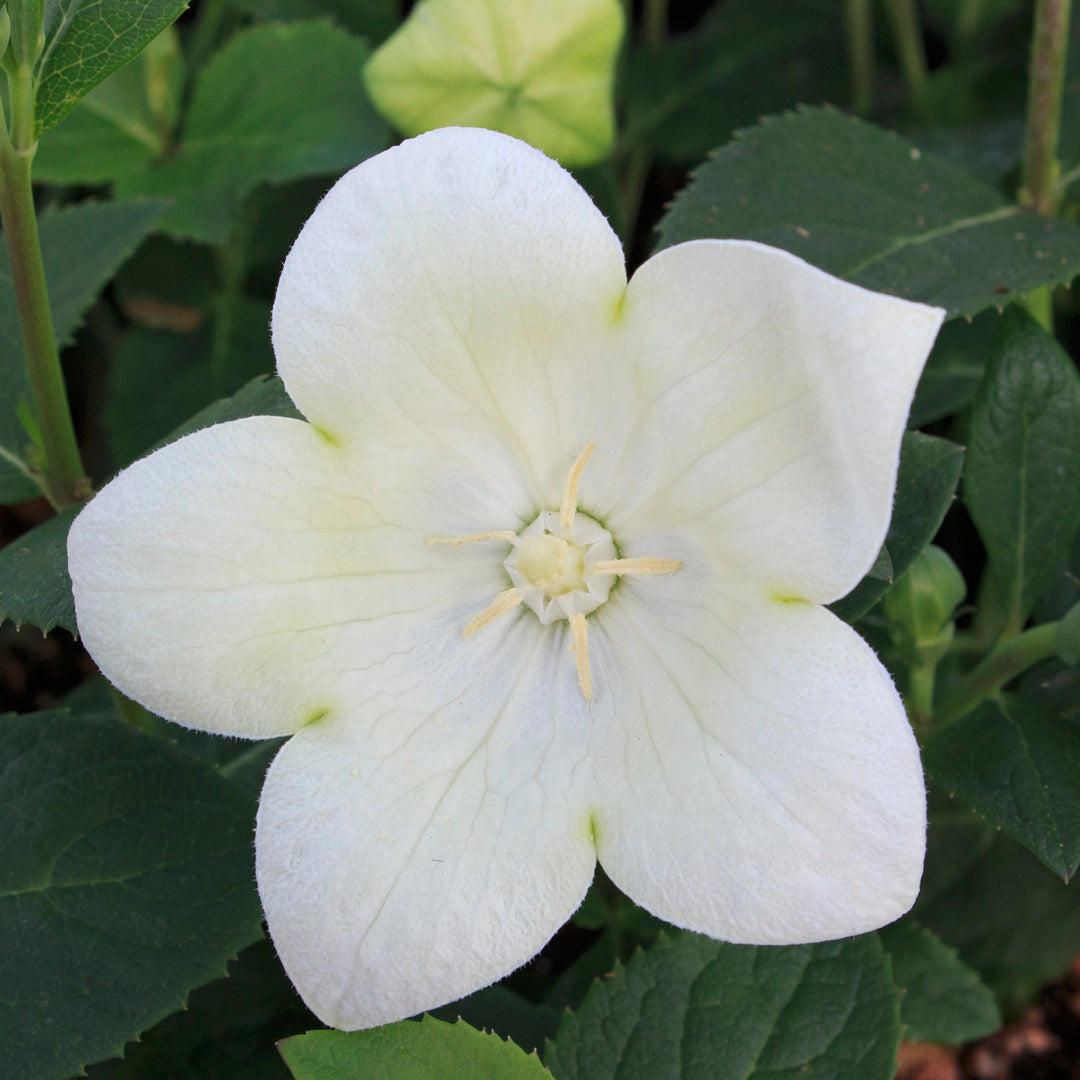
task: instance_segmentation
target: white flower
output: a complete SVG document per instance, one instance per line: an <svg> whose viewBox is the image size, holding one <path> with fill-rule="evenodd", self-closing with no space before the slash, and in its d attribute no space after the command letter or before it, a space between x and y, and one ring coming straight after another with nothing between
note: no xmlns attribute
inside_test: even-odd
<svg viewBox="0 0 1080 1080"><path fill-rule="evenodd" d="M103 490L74 523L68 548L81 634L106 675L147 708L195 728L252 737L293 734L270 768L258 810L257 877L272 936L290 977L322 1020L346 1029L382 1024L455 999L510 972L536 953L583 899L598 860L628 896L669 922L734 942L786 944L854 935L899 917L916 895L924 849L925 795L916 745L890 678L861 638L821 606L847 593L871 566L886 531L906 410L943 312L846 285L783 252L746 242L699 241L659 252L626 283L619 241L570 175L538 152L506 136L478 130L436 130L365 162L335 185L303 230L283 269L272 325L281 377L309 422L259 416L199 431L134 464Z"/></svg>

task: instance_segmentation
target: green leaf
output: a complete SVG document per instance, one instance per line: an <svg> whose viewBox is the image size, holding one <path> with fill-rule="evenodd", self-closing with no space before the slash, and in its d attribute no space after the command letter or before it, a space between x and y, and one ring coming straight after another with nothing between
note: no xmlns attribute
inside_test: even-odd
<svg viewBox="0 0 1080 1080"><path fill-rule="evenodd" d="M463 1022L451 1024L426 1016L421 1022L407 1021L361 1032L315 1031L286 1040L278 1047L296 1080L367 1080L378 1075L403 1080L473 1080L488 1076L494 1080L542 1080L551 1076L534 1054L528 1055L518 1047L494 1034L480 1032Z"/></svg>
<svg viewBox="0 0 1080 1080"><path fill-rule="evenodd" d="M286 976L268 940L262 939L244 950L228 967L228 976L193 990L186 1008L167 1017L125 1049L124 1059L106 1062L88 1069L88 1080L289 1080L290 1074L275 1046L277 1040L305 1031L318 1022L304 1006Z"/></svg>
<svg viewBox="0 0 1080 1080"><path fill-rule="evenodd" d="M728 141L734 130L798 101L809 103L843 100L848 92L847 59L842 35L837 33L835 4L829 0L730 0L714 8L694 31L671 38L659 46L640 46L629 53L624 80L625 114L621 143L632 146L644 142L668 160L696 165L711 149Z"/></svg>
<svg viewBox="0 0 1080 1080"><path fill-rule="evenodd" d="M327 16L343 28L366 39L372 45L379 43L395 29L400 17L401 0L233 0L233 5L255 19L291 22Z"/></svg>
<svg viewBox="0 0 1080 1080"><path fill-rule="evenodd" d="M921 893L913 914L959 952L961 959L979 973L1008 1013L1026 1005L1043 982L1065 970L1080 948L1080 878L1066 885L1011 838L981 823L932 824L928 837L928 852Z"/></svg>
<svg viewBox="0 0 1080 1080"><path fill-rule="evenodd" d="M1080 379L1070 357L1026 312L1012 308L1003 319L996 345L972 411L964 492L965 501L987 551L989 565L1012 628L1019 629L1080 526Z"/></svg>
<svg viewBox="0 0 1080 1080"><path fill-rule="evenodd" d="M663 940L593 987L578 1013L568 1014L545 1057L556 1080L712 1080L793 1080L812 1077L833 1080L889 1080L894 1075L900 1032L898 994L890 979L888 962L874 934L811 946L761 947L731 945L687 933Z"/></svg>
<svg viewBox="0 0 1080 1080"><path fill-rule="evenodd" d="M949 321L942 326L918 384L908 423L909 428L916 429L957 413L970 406L974 400L992 350L999 320L998 312L991 310L977 316L971 321L960 319Z"/></svg>
<svg viewBox="0 0 1080 1080"><path fill-rule="evenodd" d="M160 440L152 449L156 449L194 431L216 424L255 415L283 416L299 419L304 419L286 392L280 378L261 376L252 380L235 394L208 405Z"/></svg>
<svg viewBox="0 0 1080 1080"><path fill-rule="evenodd" d="M174 156L141 175L118 179L117 194L169 195L175 203L161 221L161 228L174 236L221 243L232 225L246 196L261 182L279 183L300 177L338 173L386 147L389 131L367 100L359 72L369 53L364 42L324 21L289 24L265 24L238 33L213 56L200 75L185 123L184 138Z"/></svg>
<svg viewBox="0 0 1080 1080"><path fill-rule="evenodd" d="M459 1018L476 1029L495 1032L529 1052L543 1047L547 1039L554 1037L561 1019L561 1011L549 1004L531 1001L500 983L482 989L464 998L432 1010L430 1016L452 1023Z"/></svg>
<svg viewBox="0 0 1080 1080"><path fill-rule="evenodd" d="M906 432L903 438L892 519L886 539L886 547L892 563L892 580L898 580L922 551L930 544L952 502L964 459L964 448L948 440L915 432ZM885 592L890 582L872 571L850 594L829 606L831 611L849 622L854 622L869 610Z"/></svg>
<svg viewBox="0 0 1080 1080"><path fill-rule="evenodd" d="M835 275L876 290L947 308L950 314L972 315L1041 285L1068 282L1080 269L1080 225L1035 217L951 163L925 153L894 134L830 109L802 108L743 131L699 169L661 224L661 246L704 237L746 238L786 249Z"/></svg>
<svg viewBox="0 0 1080 1080"><path fill-rule="evenodd" d="M224 973L226 960L260 935L260 913L251 864L251 815L248 799L203 764L154 737L140 733L111 718L48 712L3 718L0 729L0 895L0 929L8 961L0 969L0 1027L5 1032L4 1067L21 1080L62 1080L89 1063L121 1053L124 1042L181 1006L192 988Z"/></svg>
<svg viewBox="0 0 1080 1080"><path fill-rule="evenodd" d="M11 619L17 628L26 623L36 626L44 633L58 626L76 634L74 605L67 567L66 542L68 530L79 508L69 507L4 547L0 552L0 621Z"/></svg>
<svg viewBox="0 0 1080 1080"><path fill-rule="evenodd" d="M1058 657L1071 667L1080 664L1080 603L1076 603L1060 621L1055 638L1055 649Z"/></svg>
<svg viewBox="0 0 1080 1080"><path fill-rule="evenodd" d="M42 216L38 225L55 331L60 345L68 341L93 300L165 209L163 202L144 201L123 203L84 203ZM28 437L18 418L19 403L30 397L13 283L5 242L0 237L0 501L13 502L42 494L31 474L27 460Z"/></svg>
<svg viewBox="0 0 1080 1080"><path fill-rule="evenodd" d="M975 972L960 960L955 950L945 944L931 931L911 919L904 919L878 932L883 945L890 956L894 983L902 990L900 1018L906 1029L904 1039L954 1045L986 1035L998 1029L1002 1022L1001 1014L993 995Z"/></svg>
<svg viewBox="0 0 1080 1080"><path fill-rule="evenodd" d="M45 7L45 50L38 67L35 119L35 134L37 138L61 121L87 92L137 55L154 38L173 22L187 6L186 0L47 0Z"/></svg>
<svg viewBox="0 0 1080 1080"><path fill-rule="evenodd" d="M165 156L169 148L169 139L177 116L182 85L182 62L178 34L170 28L153 40L133 62L119 69L83 97L71 113L40 142L33 163L34 180L65 184L103 184L125 175L142 172L155 157Z"/></svg>
<svg viewBox="0 0 1080 1080"><path fill-rule="evenodd" d="M236 392L256 376L270 374L275 366L269 335L270 308L264 301L241 297L231 301L219 297L213 320L195 333L183 334L140 327L131 330L112 359L105 405L105 426L114 461L126 465L196 412L222 396ZM168 395L156 392L162 385L169 388ZM219 331L218 326L223 319L227 326Z"/></svg>
<svg viewBox="0 0 1080 1080"><path fill-rule="evenodd" d="M1042 702L1029 702L1020 697L1002 695L999 700L989 701L926 741L923 748L924 766L939 784L1024 845L1050 869L1068 882L1080 863L1080 720L1048 710Z"/></svg>

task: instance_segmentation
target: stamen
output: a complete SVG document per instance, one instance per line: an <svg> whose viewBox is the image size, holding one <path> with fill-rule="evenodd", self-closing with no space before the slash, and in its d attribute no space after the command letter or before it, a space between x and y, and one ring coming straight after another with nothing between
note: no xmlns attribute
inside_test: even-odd
<svg viewBox="0 0 1080 1080"><path fill-rule="evenodd" d="M468 623L462 632L462 637L469 637L502 615L512 610L522 602L522 596L518 588L510 588L498 594L491 603Z"/></svg>
<svg viewBox="0 0 1080 1080"><path fill-rule="evenodd" d="M682 565L681 560L652 557L640 557L636 558L597 561L592 567L593 572L597 574L616 575L664 575L673 573L679 570Z"/></svg>
<svg viewBox="0 0 1080 1080"><path fill-rule="evenodd" d="M585 616L579 613L570 614L568 619L572 635L571 648L575 655L579 686L584 697L587 702L592 701L592 693L591 670L588 652L587 639L587 621Z"/></svg>
<svg viewBox="0 0 1080 1080"><path fill-rule="evenodd" d="M569 529L573 522L576 511L578 482L585 465L596 447L591 443L582 452L571 469L564 491L560 509L559 522L564 529Z"/></svg>
<svg viewBox="0 0 1080 1080"><path fill-rule="evenodd" d="M502 541L513 543L517 541L517 534L510 530L494 530L474 533L458 537L450 537L428 536L426 542L430 545L440 545L459 546L470 543L493 540Z"/></svg>

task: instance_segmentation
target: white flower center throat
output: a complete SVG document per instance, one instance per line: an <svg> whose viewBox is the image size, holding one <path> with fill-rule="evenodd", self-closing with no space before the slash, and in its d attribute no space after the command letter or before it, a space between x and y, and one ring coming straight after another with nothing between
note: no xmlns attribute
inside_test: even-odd
<svg viewBox="0 0 1080 1080"><path fill-rule="evenodd" d="M599 522L577 510L577 490L582 471L596 445L589 444L570 469L559 511L544 510L519 533L508 530L495 530L454 537L429 537L428 543L458 546L473 542L495 541L511 543L511 551L503 562L513 586L498 594L493 601L466 625L462 634L467 638L522 603L531 609L543 624L567 619L571 632L571 647L575 656L579 686L587 702L592 700L592 683L588 652L586 618L606 601L617 576L670 574L681 568L681 560L658 558L619 559L613 537Z"/></svg>

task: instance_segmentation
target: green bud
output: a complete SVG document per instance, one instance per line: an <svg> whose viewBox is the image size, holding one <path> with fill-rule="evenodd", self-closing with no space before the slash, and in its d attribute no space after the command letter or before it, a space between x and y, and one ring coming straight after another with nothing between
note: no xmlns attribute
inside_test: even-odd
<svg viewBox="0 0 1080 1080"><path fill-rule="evenodd" d="M931 546L920 554L907 571L885 595L883 603L886 615L898 628L900 637L915 658L923 662L940 657L947 649L953 636L952 615L966 595L966 585L962 575L949 555L939 547Z"/></svg>
<svg viewBox="0 0 1080 1080"><path fill-rule="evenodd" d="M372 55L364 70L365 85L376 108L400 131L411 136L442 126L484 127L524 139L570 167L597 163L607 155L615 139L614 72L625 19L620 0L510 0L493 4L467 0L421 0L398 30Z"/></svg>

